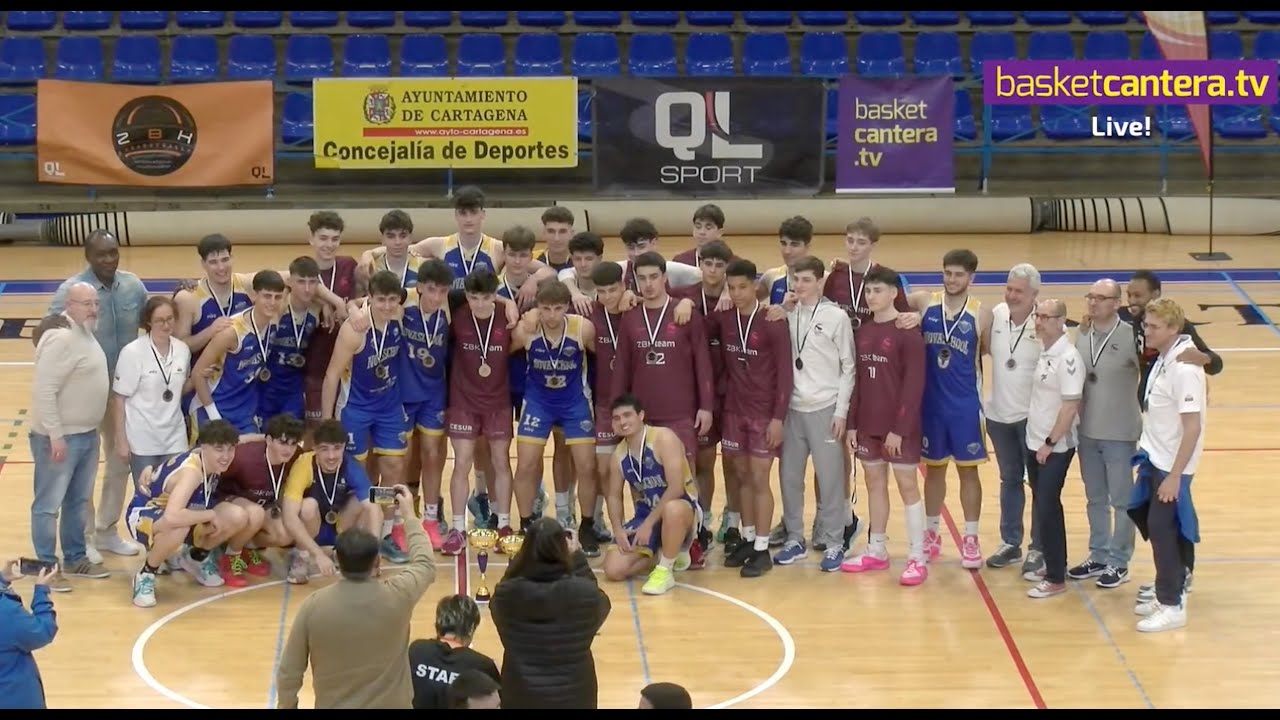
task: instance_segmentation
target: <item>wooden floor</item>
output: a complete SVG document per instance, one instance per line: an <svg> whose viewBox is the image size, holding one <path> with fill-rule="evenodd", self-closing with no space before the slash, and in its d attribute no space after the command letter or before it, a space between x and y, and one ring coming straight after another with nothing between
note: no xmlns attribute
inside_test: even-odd
<svg viewBox="0 0 1280 720"><path fill-rule="evenodd" d="M1273 473L1280 456L1275 423L1280 419L1280 332L1273 323L1280 300L1280 273L1233 281L1230 269L1277 267L1273 238L1220 238L1217 246L1235 256L1229 263L1197 264L1187 254L1204 246L1204 239L1133 235L1030 235L885 237L874 259L900 270L924 273L927 286L946 249L968 246L981 256L984 285L976 293L986 302L999 303L1005 270L1018 261L1032 261L1047 275L1042 297L1061 296L1078 318L1089 281L1108 273L1124 281L1135 267L1182 271L1188 282L1167 283L1164 292L1182 303L1208 343L1225 355L1226 371L1212 380L1206 452L1196 486L1203 536L1187 629L1148 637L1134 631L1133 600L1138 584L1153 577L1149 548L1140 542L1132 567L1135 581L1114 591L1074 582L1070 593L1047 600L1031 600L1016 569L968 571L959 568L954 483L948 505L949 539L925 586L903 589L889 573L868 577L819 573L816 557L752 581L720 566L721 552L714 550L707 570L682 574L679 589L658 599L640 595L638 585L607 585L614 609L595 645L602 707L635 707L639 689L652 679L684 683L700 707L774 708L1120 708L1265 707L1280 704L1280 552L1271 547L1280 495ZM299 602L323 583L294 589L277 580L230 592L200 588L183 575L160 578L158 608L140 611L129 602L129 578L138 561L107 556L111 579L76 581L74 593L55 597L61 630L54 644L37 654L52 707L268 707L274 702L273 667L284 634ZM0 480L0 557L30 553L31 464L23 420L29 401L31 347L20 319L42 316L48 295L14 295L29 280L61 279L83 267L80 249L1 249L0 315L7 319L0 347L0 425L8 429ZM198 274L197 255L189 248L129 248L121 265L149 279ZM1071 563L1085 559L1087 528L1079 472L1073 467L1065 494ZM237 270L283 267L307 246L292 247L237 247ZM440 576L415 615L415 636L431 634L435 599L454 591L454 564L442 556ZM981 468L986 487L982 539L987 554L998 545L998 478L992 462ZM779 263L773 238L729 238L734 250L766 268ZM890 522L891 550L901 558L903 521L896 497ZM476 640L478 649L500 658L501 647L487 621ZM840 237L815 240L815 252L826 258L842 253ZM672 255L686 243L671 237L661 249Z"/></svg>

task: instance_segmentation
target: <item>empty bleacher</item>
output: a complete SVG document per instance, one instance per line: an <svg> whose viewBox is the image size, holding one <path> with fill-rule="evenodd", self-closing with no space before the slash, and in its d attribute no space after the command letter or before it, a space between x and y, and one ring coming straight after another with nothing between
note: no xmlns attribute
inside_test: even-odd
<svg viewBox="0 0 1280 720"><path fill-rule="evenodd" d="M303 148L310 144L312 122L308 88L314 77L408 77L577 75L583 82L582 109L589 109L591 79L612 76L814 76L832 81L848 73L871 77L910 75L951 76L957 84L956 140L962 143L1079 143L1089 138L1091 115L1105 113L1124 121L1150 114L1163 137L1182 141L1192 134L1183 108L1024 106L994 106L985 121L980 84L983 63L995 59L1118 59L1159 57L1137 11L312 11L3 11L0 20L0 146L31 146L35 138L34 82L42 78L151 84L270 78L277 83L282 143ZM1212 58L1280 60L1280 11L1209 11ZM1216 107L1213 124L1218 137L1228 142L1252 142L1280 135L1280 107ZM584 141L591 140L590 113L585 111L579 128ZM828 128L834 138L835 109L832 103Z"/></svg>

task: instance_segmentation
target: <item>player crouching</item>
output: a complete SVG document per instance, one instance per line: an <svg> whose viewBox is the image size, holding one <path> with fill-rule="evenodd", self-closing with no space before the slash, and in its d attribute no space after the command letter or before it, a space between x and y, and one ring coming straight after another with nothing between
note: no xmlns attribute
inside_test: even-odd
<svg viewBox="0 0 1280 720"><path fill-rule="evenodd" d="M339 533L353 527L362 527L377 536L381 535L384 516L381 508L372 502L370 496L370 481L362 464L353 460L347 452L348 435L338 420L323 421L315 430L313 436L314 450L302 453L293 464L285 484L281 512L283 523L294 543L287 578L290 584L308 583L312 562L321 576L334 576L336 569L333 559L322 548L333 548Z"/></svg>
<svg viewBox="0 0 1280 720"><path fill-rule="evenodd" d="M702 514L697 502L697 491L693 473L682 442L671 429L646 425L643 407L633 395L623 395L612 404L613 429L620 441L613 455L606 497L616 545L608 551L603 564L605 576L612 581L621 581L645 572L650 573L642 589L645 594L662 595L675 586L674 572L689 568L693 560L692 553L701 554L701 544L694 542L702 525ZM635 517L623 524L623 481L630 485L635 498Z"/></svg>

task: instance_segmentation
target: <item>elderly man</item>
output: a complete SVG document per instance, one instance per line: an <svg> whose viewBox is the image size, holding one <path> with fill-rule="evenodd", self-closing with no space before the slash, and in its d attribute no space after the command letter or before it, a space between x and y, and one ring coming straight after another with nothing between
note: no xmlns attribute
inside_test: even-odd
<svg viewBox="0 0 1280 720"><path fill-rule="evenodd" d="M70 327L49 329L42 335L35 352L30 443L34 466L34 496L31 521L33 543L38 559L55 563L59 535L63 554L62 570L48 584L53 592L69 592L71 588L64 575L102 579L110 574L100 563L91 561L86 554L86 513L92 493L100 450L99 428L106 414L110 383L105 352L94 336L99 308L97 289L89 283L73 283L65 294L64 313Z"/></svg>
<svg viewBox="0 0 1280 720"><path fill-rule="evenodd" d="M82 272L66 280L57 290L49 308L49 316L42 322L33 339L38 344L42 332L51 327L66 327L61 315L66 305L69 289L77 283L85 283L94 289L98 302L99 321L95 333L105 355L109 377L114 377L116 362L122 348L138 337L141 310L147 298L147 289L136 274L119 270L119 246L117 240L106 230L96 230L85 241L85 255L88 265ZM112 415L107 413L99 430L106 450L106 471L95 520L91 492L86 514L88 554L96 562L102 562L98 550L126 556L136 555L140 548L120 536L117 526L130 492L128 465L114 452L116 431Z"/></svg>
<svg viewBox="0 0 1280 720"><path fill-rule="evenodd" d="M1135 530L1127 512L1133 482L1131 461L1143 428L1137 393L1141 372L1133 326L1119 317L1122 296L1119 284L1111 279L1102 279L1094 283L1086 295L1088 326L1079 331L1074 345L1085 361L1086 375L1080 418L1079 464L1087 501L1090 555L1086 561L1068 570L1068 576L1077 581L1097 577L1096 586L1103 588L1115 588L1130 580L1128 566L1134 552Z"/></svg>

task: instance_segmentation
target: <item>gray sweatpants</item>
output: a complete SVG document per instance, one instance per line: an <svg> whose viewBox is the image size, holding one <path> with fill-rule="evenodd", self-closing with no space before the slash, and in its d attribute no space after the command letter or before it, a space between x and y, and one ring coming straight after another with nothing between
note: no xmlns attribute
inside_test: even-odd
<svg viewBox="0 0 1280 720"><path fill-rule="evenodd" d="M816 529L812 542L816 544L825 543L827 547L843 546L843 534L850 517L849 498L844 489L846 475L844 438L836 439L831 438L831 426L835 409L835 404L827 408L812 412L789 411L784 422L784 435L780 467L783 513L783 521L789 541L803 541L806 478L808 460L812 457L822 499L817 508Z"/></svg>

